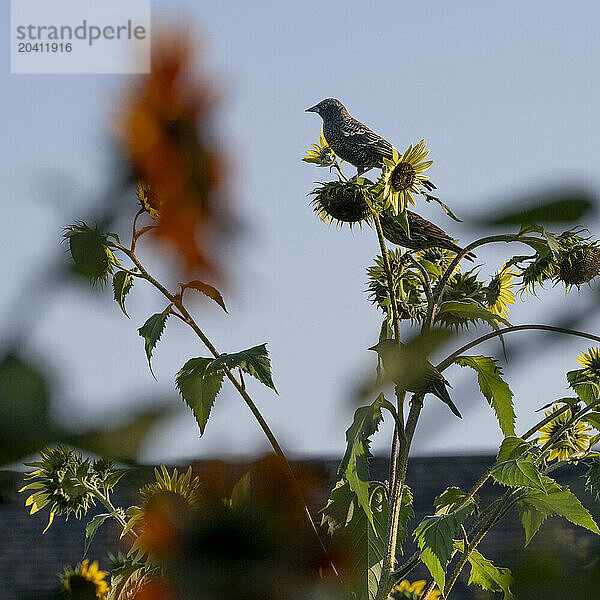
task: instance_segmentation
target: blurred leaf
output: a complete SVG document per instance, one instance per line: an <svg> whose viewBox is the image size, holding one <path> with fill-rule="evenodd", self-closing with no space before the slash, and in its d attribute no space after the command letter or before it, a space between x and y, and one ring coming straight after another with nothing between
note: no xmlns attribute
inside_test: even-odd
<svg viewBox="0 0 600 600"><path fill-rule="evenodd" d="M359 408L355 411L353 423L346 432L347 448L338 470L349 484L351 489L357 496L359 504L365 512L372 526L375 526L369 503L369 474L368 459L372 456L370 452L370 438L377 430L382 419L381 404L384 399L381 393L371 405Z"/></svg>
<svg viewBox="0 0 600 600"><path fill-rule="evenodd" d="M519 503L531 506L540 512L547 516L555 515L562 516L574 524L585 528L600 536L600 530L591 515L574 494L566 487L562 487L549 477L543 477L546 493L533 490L528 490L525 496L520 499Z"/></svg>
<svg viewBox="0 0 600 600"><path fill-rule="evenodd" d="M511 436L507 436L503 441L499 450L497 458L498 463L504 462L508 460L513 460L518 458L532 446L527 442L519 437Z"/></svg>
<svg viewBox="0 0 600 600"><path fill-rule="evenodd" d="M56 436L56 430L48 411L48 392L46 380L40 372L14 355L8 354L1 359L0 364L0 464L13 462L49 443Z"/></svg>
<svg viewBox="0 0 600 600"><path fill-rule="evenodd" d="M103 513L95 516L94 518L87 523L85 531L85 540L83 557L85 557L91 543L96 532L99 528L111 514L107 513Z"/></svg>
<svg viewBox="0 0 600 600"><path fill-rule="evenodd" d="M271 372L271 365L265 343L236 353L229 354L223 353L217 358L211 361L206 370L206 374L216 373L226 367L230 369L239 368L245 372L259 380L263 384L277 392L272 379Z"/></svg>
<svg viewBox="0 0 600 600"><path fill-rule="evenodd" d="M161 313L157 313L150 317L138 331L139 335L144 338L145 344L145 350L150 370L154 378L156 379L151 366L151 359L152 353L158 342L164 330L166 322L171 310L171 304Z"/></svg>
<svg viewBox="0 0 600 600"><path fill-rule="evenodd" d="M233 488L231 495L231 500L230 504L232 509L240 511L249 508L251 496L251 477L249 471L237 482Z"/></svg>
<svg viewBox="0 0 600 600"><path fill-rule="evenodd" d="M526 503L518 502L517 504L520 518L525 534L525 547L529 544L531 540L537 532L547 516L547 512L541 512L532 506Z"/></svg>
<svg viewBox="0 0 600 600"><path fill-rule="evenodd" d="M477 302L471 300L459 301L451 300L453 301L446 301L441 303L438 310L437 315L451 315L458 318L467 319L474 321L480 320L486 322L496 330L499 329L499 323L508 327L511 325L509 321L499 315L493 313L485 308Z"/></svg>
<svg viewBox="0 0 600 600"><path fill-rule="evenodd" d="M513 600L514 596L510 590L510 587L513 582L513 578L509 569L496 567L492 562L484 558L483 555L476 550L472 550L467 558L471 568L468 585L475 584L480 586L483 590L504 593L504 600ZM464 542L456 542L453 547L464 553Z"/></svg>
<svg viewBox="0 0 600 600"><path fill-rule="evenodd" d="M183 293L183 291L188 288L196 290L202 293L216 302L226 313L228 312L225 305L224 300L220 292L216 288L211 285L198 280L195 280L185 284L180 284Z"/></svg>
<svg viewBox="0 0 600 600"><path fill-rule="evenodd" d="M593 460L591 465L588 469L585 475L586 479L585 486L587 491L594 495L596 501L600 500L600 461L597 459Z"/></svg>
<svg viewBox="0 0 600 600"><path fill-rule="evenodd" d="M135 594L138 585L142 584L146 572L144 564L127 561L121 566L112 570L111 575L110 587L108 593L107 600L128 600L128 596L132 598L131 593Z"/></svg>
<svg viewBox="0 0 600 600"><path fill-rule="evenodd" d="M498 482L509 487L524 487L538 490L545 494L546 490L539 473L533 461L528 458L520 458L513 460L507 460L496 465L491 472L492 477Z"/></svg>
<svg viewBox="0 0 600 600"><path fill-rule="evenodd" d="M462 367L467 366L478 372L478 381L480 389L495 413L502 431L505 436L515 436L514 424L516 418L512 400L513 394L509 387L501 377L502 373L501 369L497 366L495 360L491 358L483 356L461 356L454 361Z"/></svg>
<svg viewBox="0 0 600 600"><path fill-rule="evenodd" d="M125 308L125 298L133 286L133 279L132 275L124 271L118 271L113 277L113 286L114 298L125 315L129 318Z"/></svg>
<svg viewBox="0 0 600 600"><path fill-rule="evenodd" d="M188 360L176 376L176 385L185 402L192 410L197 422L202 436L204 431L217 395L221 388L224 376L224 371L208 373L207 368L214 360L208 358L195 358Z"/></svg>
<svg viewBox="0 0 600 600"><path fill-rule="evenodd" d="M528 199L522 200L511 210L498 217L491 219L484 219L483 224L490 225L532 224L543 223L563 223L577 221L593 212L595 207L595 199L593 195L583 189L566 189L540 194Z"/></svg>
<svg viewBox="0 0 600 600"><path fill-rule="evenodd" d="M445 573L453 548L454 538L458 536L461 524L470 512L470 507L464 507L459 510L446 515L426 516L416 528L413 535L420 550L420 558L428 569L441 591L445 586Z"/></svg>
<svg viewBox="0 0 600 600"><path fill-rule="evenodd" d="M458 222L462 222L462 220L457 217L447 205L438 198L428 194L424 194L425 199L429 202L433 201L439 204L443 211L450 217L454 220Z"/></svg>
<svg viewBox="0 0 600 600"><path fill-rule="evenodd" d="M449 487L434 499L434 506L436 510L436 515L445 515L453 512L462 505L467 494L457 487ZM478 502L478 497L476 496L470 499L465 507L469 507L473 510Z"/></svg>

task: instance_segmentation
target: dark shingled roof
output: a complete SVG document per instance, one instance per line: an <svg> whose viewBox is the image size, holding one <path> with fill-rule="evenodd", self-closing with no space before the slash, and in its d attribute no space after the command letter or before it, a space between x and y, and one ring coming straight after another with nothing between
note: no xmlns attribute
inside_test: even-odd
<svg viewBox="0 0 600 600"><path fill-rule="evenodd" d="M0 472L0 600L42 599L57 588L57 575L68 564L73 565L82 559L85 523L94 515L103 512L100 506L91 510L86 519L79 521L72 518L67 524L57 518L46 534L42 535L47 519L47 510L30 516L23 504L27 494L18 494L17 490L22 484L22 473ZM497 565L517 570L531 557L535 557L534 567L542 571L556 560L567 560L561 553L567 551L574 561L560 581L585 577L586 569L572 570L586 565L595 557L600 556L597 538L585 530L573 526L564 519L549 519L527 549L523 550L524 534L514 509L479 546L480 551ZM491 456L414 457L409 464L407 482L414 492L416 517L412 524L412 529L425 514L431 514L433 499L448 486L456 485L467 491L495 459ZM599 506L584 488L583 467L569 466L552 474L560 483L569 486L597 520L600 516ZM97 533L87 557L98 560L101 568L109 570L107 552L119 550L118 529L108 522ZM114 494L114 504L125 506L135 503L137 487L153 477L149 470L134 471L122 479ZM308 462L325 472L328 485L324 487L317 506L312 507L315 513L325 504L330 489L336 481L337 460L317 460ZM466 585L468 568L453 597L458 600L492 598L489 593ZM388 460L374 457L371 462L371 478L383 481L387 478ZM488 482L478 493L483 504L497 496L502 488ZM247 464L230 463L230 468L241 476L246 472ZM427 577L425 570L415 570L408 575L411 581ZM517 595L520 600L550 597L549 595ZM198 462L193 469L202 478L203 464Z"/></svg>

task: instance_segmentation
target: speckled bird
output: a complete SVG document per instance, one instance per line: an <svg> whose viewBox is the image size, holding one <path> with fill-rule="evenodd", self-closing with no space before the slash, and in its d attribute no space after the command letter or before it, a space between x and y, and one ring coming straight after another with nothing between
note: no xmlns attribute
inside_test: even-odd
<svg viewBox="0 0 600 600"><path fill-rule="evenodd" d="M408 391L422 394L431 393L443 401L457 417L462 418L461 414L449 395L447 388L450 384L443 376L429 361L425 361L424 368L417 378L411 378L407 380L410 370L401 364L403 358L402 351L405 347L402 343L400 348L395 340L387 339L368 349L377 352L383 363L384 367L390 378ZM409 355L404 360L410 360Z"/></svg>
<svg viewBox="0 0 600 600"><path fill-rule="evenodd" d="M397 245L407 248L417 250L422 250L434 247L444 248L459 254L464 250L454 243L453 239L449 236L439 227L415 213L407 210L407 218L409 226L410 238L407 235L403 228L392 216L385 212L380 213L380 220L383 232L387 240ZM473 260L475 254L470 253L465 256L468 260Z"/></svg>
<svg viewBox="0 0 600 600"><path fill-rule="evenodd" d="M394 149L390 143L350 115L339 100L332 98L327 98L310 108L306 109L306 112L314 112L321 116L323 123L323 134L328 144L337 156L355 166L359 176L372 168L382 168L384 158L392 159ZM424 184L428 190L436 189L435 185L428 180Z"/></svg>

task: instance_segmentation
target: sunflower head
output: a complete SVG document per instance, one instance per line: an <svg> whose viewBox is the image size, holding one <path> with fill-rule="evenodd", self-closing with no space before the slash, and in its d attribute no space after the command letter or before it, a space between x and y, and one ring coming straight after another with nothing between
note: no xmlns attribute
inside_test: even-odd
<svg viewBox="0 0 600 600"><path fill-rule="evenodd" d="M579 286L585 283L588 283L600 273L600 247L592 244L580 245L570 249L562 254L559 261L559 269L557 279L563 282L567 287L572 286Z"/></svg>
<svg viewBox="0 0 600 600"><path fill-rule="evenodd" d="M66 520L72 515L78 518L85 514L90 506L95 504L95 497L90 490L99 489L110 490L118 480L113 477L112 463L105 461L98 461L91 463L65 446L61 445L54 449L48 448L40 452L41 460L24 464L37 468L33 471L24 476L28 483L18 491L22 492L34 490L24 504L31 507L30 515L47 506L50 507L49 521L44 532L49 528L56 515L65 515Z"/></svg>
<svg viewBox="0 0 600 600"><path fill-rule="evenodd" d="M425 580L421 580L413 582L412 583L406 580L403 580L393 588L388 598L390 600L419 600L422 596L425 588L426 582ZM435 589L429 594L428 598L431 600L439 600L441 594L439 590Z"/></svg>
<svg viewBox="0 0 600 600"><path fill-rule="evenodd" d="M424 173L434 162L425 160L429 153L425 141L421 140L416 146L411 145L401 156L394 147L392 159L385 158L381 178L379 183L380 197L384 204L384 208L390 208L395 215L406 209L409 204L415 204L414 195L422 192L423 183L429 179Z"/></svg>
<svg viewBox="0 0 600 600"><path fill-rule="evenodd" d="M550 446L549 462L555 459L559 461L568 460L575 454L587 451L592 437L588 432L592 429L586 422L578 421L569 426ZM540 429L540 436L538 440L541 445L546 444L559 429L560 429L570 420L575 409L571 411L567 410L559 414ZM561 408L557 405L554 409L546 412L544 416L549 417Z"/></svg>
<svg viewBox="0 0 600 600"><path fill-rule="evenodd" d="M97 598L101 600L106 600L109 587L105 580L108 573L99 569L97 560L90 564L87 558L72 569L67 567L64 572L60 577L63 588L68 595L83 599L92 599Z"/></svg>
<svg viewBox="0 0 600 600"><path fill-rule="evenodd" d="M200 482L198 477L192 478L191 465L186 472L180 475L176 468L171 475L165 466L161 465L160 471L155 469L156 481L142 487L139 492L144 501L142 506L135 506L128 509L126 514L129 519L121 534L121 538L132 530L137 532L138 536L130 552L136 552L136 560L140 559L147 554L152 556L160 554L170 548L176 535L177 524L194 510L198 509L201 503L200 488Z"/></svg>
<svg viewBox="0 0 600 600"><path fill-rule="evenodd" d="M471 269L470 271L463 273L457 271L452 274L449 279L443 293L443 301L449 301L469 302L481 305L485 302L485 289L483 284L477 277L476 269ZM465 317L462 313L458 314L448 311L438 313L436 317L436 322L442 326L452 329L467 329L470 325L474 324L479 320L469 317Z"/></svg>
<svg viewBox="0 0 600 600"><path fill-rule="evenodd" d="M512 289L516 285L513 281L517 274L512 268L504 265L501 270L492 277L485 291L487 305L490 312L505 318L507 315L509 305L515 304L515 295Z"/></svg>
<svg viewBox="0 0 600 600"><path fill-rule="evenodd" d="M312 149L307 150L306 155L301 159L305 162L315 164L320 167L332 167L336 161L336 156L326 141L322 129L321 131L318 144L312 144Z"/></svg>
<svg viewBox="0 0 600 600"><path fill-rule="evenodd" d="M74 264L76 272L84 277L88 278L93 285L97 284L104 285L112 272L114 266L120 266L107 242L108 234L101 232L97 226L92 228L82 222L78 222L65 228L63 236L68 241L70 251Z"/></svg>
<svg viewBox="0 0 600 600"><path fill-rule="evenodd" d="M159 220L161 216L160 207L161 209L161 204L159 195L154 188L147 183L143 182L137 182L136 186L137 190L137 195L141 208L145 210L154 220Z"/></svg>
<svg viewBox="0 0 600 600"><path fill-rule="evenodd" d="M600 348L588 348L588 352L583 352L577 357L577 361L582 365L584 375L593 380L600 380Z"/></svg>
<svg viewBox="0 0 600 600"><path fill-rule="evenodd" d="M366 179L358 178L350 181L335 181L321 184L310 193L315 197L311 203L315 211L324 222L329 223L336 221L340 223L346 222L351 224L368 219L371 214L371 210L368 200L368 192L365 187Z"/></svg>
<svg viewBox="0 0 600 600"><path fill-rule="evenodd" d="M456 255L453 251L438 247L432 247L421 251L416 254L416 258L421 262L425 261L437 267L436 271L440 271L438 276L436 272L436 279L450 266L450 264L454 259ZM460 264L457 264L456 270L460 269ZM433 275L429 272L430 277Z"/></svg>

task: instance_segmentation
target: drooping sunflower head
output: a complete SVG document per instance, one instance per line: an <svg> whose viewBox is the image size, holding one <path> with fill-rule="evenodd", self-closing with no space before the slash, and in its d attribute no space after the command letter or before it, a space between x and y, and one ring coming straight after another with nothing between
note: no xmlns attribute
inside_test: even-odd
<svg viewBox="0 0 600 600"><path fill-rule="evenodd" d="M556 277L568 287L573 286L579 286L585 283L589 283L593 279L600 273L600 247L593 244L583 244L572 248L562 254L559 260L559 271Z"/></svg>
<svg viewBox="0 0 600 600"><path fill-rule="evenodd" d="M161 206L160 197L156 190L148 184L144 182L137 182L136 186L137 190L137 196L141 206L154 220L159 220L161 216L160 210Z"/></svg>
<svg viewBox="0 0 600 600"><path fill-rule="evenodd" d="M444 271L448 268L450 264L454 259L456 255L453 251L438 247L432 247L421 251L416 254L416 258L421 262L426 261L426 262L436 266L439 273L432 273L429 269L428 272L430 277L439 278ZM460 270L460 263L456 266L456 270Z"/></svg>
<svg viewBox="0 0 600 600"><path fill-rule="evenodd" d="M106 600L109 587L105 579L108 573L99 569L97 560L90 564L87 558L73 568L66 567L64 573L60 577L63 589L78 598L97 598L101 600Z"/></svg>
<svg viewBox="0 0 600 600"><path fill-rule="evenodd" d="M30 514L34 514L46 506L50 507L49 520L44 532L50 527L56 515L65 515L66 520L72 515L78 518L85 514L90 506L95 504L95 498L90 489L94 487L102 486L109 475L108 471L97 472L94 466L65 446L61 445L56 448L46 448L40 452L40 461L24 464L38 468L34 471L26 474L25 479L29 482L18 491L21 492L36 490L26 499L25 506L31 506Z"/></svg>
<svg viewBox="0 0 600 600"><path fill-rule="evenodd" d="M464 273L456 271L451 275L444 290L443 295L444 301L470 302L480 306L485 302L485 288L483 283L478 278L478 274L475 268ZM478 318L467 317L461 312L448 311L438 312L435 322L444 327L452 329L468 329L470 325L476 324L479 320Z"/></svg>
<svg viewBox="0 0 600 600"><path fill-rule="evenodd" d="M372 213L368 200L368 192L365 185L368 181L363 178L358 178L350 181L334 181L321 184L310 193L315 197L311 203L315 211L321 219L328 224L333 222L353 224L368 219Z"/></svg>
<svg viewBox="0 0 600 600"><path fill-rule="evenodd" d="M593 437L588 433L591 429L588 424L580 420L572 424L563 432L559 436L550 447L549 461L556 459L559 461L567 460L575 454L580 452L584 452L589 449L590 439ZM540 434L538 441L542 446L548 442L561 428L565 426L572 416L572 411L566 410L558 415L539 430ZM546 412L544 416L549 417L559 410L560 406L556 406L554 409ZM574 458L572 462L577 462Z"/></svg>
<svg viewBox="0 0 600 600"><path fill-rule="evenodd" d="M600 380L600 348L588 348L588 352L583 352L577 357L577 361L584 367L583 374L593 380Z"/></svg>
<svg viewBox="0 0 600 600"><path fill-rule="evenodd" d="M318 144L312 144L312 149L307 150L305 155L302 160L305 162L315 164L320 167L331 167L335 164L336 156L326 141L322 129L321 131Z"/></svg>
<svg viewBox="0 0 600 600"><path fill-rule="evenodd" d="M486 301L489 311L502 317L507 317L509 305L515 304L515 295L512 289L516 285L513 281L517 274L512 268L504 265L491 279L486 289Z"/></svg>
<svg viewBox="0 0 600 600"><path fill-rule="evenodd" d="M192 511L198 509L201 503L200 488L201 484L198 477L192 478L191 465L186 472L180 475L175 468L170 476L166 467L162 464L160 470L155 469L156 481L145 485L138 491L144 500L142 505L132 507L126 511L128 521L122 532L121 538L132 530L137 532L138 536L130 551L136 553L136 560L141 559L145 554L153 555L160 553L171 546L178 522Z"/></svg>
<svg viewBox="0 0 600 600"><path fill-rule="evenodd" d="M401 156L394 147L392 159L385 158L380 183L381 192L380 196L384 204L384 208L389 208L396 214L405 210L409 204L415 204L414 195L421 193L423 183L428 181L428 176L423 174L434 162L425 160L429 153L425 141L421 140L416 146L410 145L406 151Z"/></svg>
<svg viewBox="0 0 600 600"><path fill-rule="evenodd" d="M426 582L425 580L421 580L413 582L412 583L406 580L403 580L395 586L390 593L389 600L419 600L422 596L425 588ZM428 599L433 600L439 600L441 594L439 590L435 589L429 594Z"/></svg>

